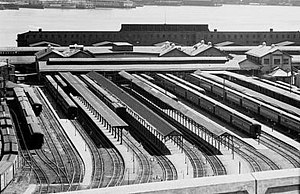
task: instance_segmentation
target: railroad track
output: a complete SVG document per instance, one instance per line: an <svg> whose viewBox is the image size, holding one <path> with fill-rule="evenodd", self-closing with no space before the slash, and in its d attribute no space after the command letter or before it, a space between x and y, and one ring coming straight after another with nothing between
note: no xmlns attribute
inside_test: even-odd
<svg viewBox="0 0 300 194"><path fill-rule="evenodd" d="M239 148L236 148L236 150L240 150L240 152L242 148L245 152L249 157L251 153L253 160L260 161L259 164L261 168L261 170L279 170L280 168L277 164L267 157L254 149L253 147L247 144L239 139L235 137L234 138L233 140L236 145L238 145ZM250 154L247 154L248 153Z"/></svg>
<svg viewBox="0 0 300 194"><path fill-rule="evenodd" d="M60 180L61 184L67 183L65 184L70 184L69 180L68 179L68 172L61 156L60 152L59 152L56 144L58 143L53 140L53 137L51 137L52 133L51 131L50 133L51 128L48 123L47 119L43 115L45 110L43 110L40 115L39 120L43 130L44 134L44 144L46 143L49 150L53 159L53 161L49 159L49 155L48 157L48 160L50 164L54 164L55 172L57 172L57 178L55 178L55 180L58 179ZM47 153L43 152L46 155L48 155ZM63 191L63 187L62 190L60 191Z"/></svg>
<svg viewBox="0 0 300 194"><path fill-rule="evenodd" d="M40 193L48 193L49 187L50 187L50 183L49 178L45 169L41 168L39 164L36 160L32 155L27 146L25 142L25 139L22 131L17 117L13 110L11 110L12 116L13 117L15 122L14 123L15 126L18 130L20 135L19 138L20 136L22 140L21 142L18 138L18 142L20 146L20 150L21 156L27 165L28 165L27 168L29 168L34 172L37 183L39 185L39 189L35 192Z"/></svg>
<svg viewBox="0 0 300 194"><path fill-rule="evenodd" d="M102 186L104 171L104 161L102 157L101 151L97 147L85 130L82 127L77 120L73 120L71 121L77 130L85 140L87 145L91 152L93 160L93 170L92 179L91 183L90 188L101 188Z"/></svg>
<svg viewBox="0 0 300 194"><path fill-rule="evenodd" d="M190 161L193 168L193 177L195 178L199 177L203 177L204 175L204 169L202 163L202 161L198 154L194 149L196 148L193 145L193 149L191 148L189 143L185 142L183 145L183 149L188 157Z"/></svg>
<svg viewBox="0 0 300 194"><path fill-rule="evenodd" d="M121 155L107 138L108 137L103 137L97 142L100 144L101 150L103 157L106 161L103 161L104 165L107 164L108 169L104 166L105 172L104 170L105 177L109 177L109 181L103 181L101 186L104 187L109 187L121 185L125 176L124 175L125 171L125 167L123 159ZM91 110L83 103L83 99L81 97L77 97L77 102L80 103L82 107L84 107L85 111L88 115L88 116L92 118L97 122L98 122L98 125L104 127L100 121L93 115ZM94 131L100 137L104 135L102 133L98 131ZM97 129L95 130L99 130L101 129ZM109 160L106 159L109 158Z"/></svg>
<svg viewBox="0 0 300 194"><path fill-rule="evenodd" d="M165 156L163 155L159 156L154 156L154 157L159 164L162 167L163 173L162 181L163 180L167 181L172 180L177 180L178 178L177 170L176 169L172 162Z"/></svg>
<svg viewBox="0 0 300 194"><path fill-rule="evenodd" d="M264 132L262 132L260 139L261 143L262 143L270 149L277 153L283 157L291 163L295 168L299 168L300 166L300 152L299 150L297 151L294 149L290 147L293 147Z"/></svg>
<svg viewBox="0 0 300 194"><path fill-rule="evenodd" d="M192 137L189 136L191 135L184 130L188 130L189 123L186 127L186 122L183 121L183 119L179 119L179 122L176 118L178 117L174 114L169 114L169 112L159 107L158 105L139 94L137 91L131 90L131 92L141 100L147 104L150 104L150 108L151 106L155 111L159 113L166 118L166 116L168 120L172 120L173 125L175 121L176 122L180 125L179 128L184 135L185 133L185 138L192 139L193 140L189 142L198 142ZM191 162L193 169L193 171L198 172L193 175L195 176L203 176L203 167L201 161L193 152L193 151L187 148L185 151ZM207 154L203 153L203 154L206 159L210 164L213 170L215 175L222 175L226 174L226 170L224 166L221 162L216 156L210 157L209 158ZM206 151L210 153L212 152L206 148L205 147L205 151ZM183 127L186 129L181 129Z"/></svg>
<svg viewBox="0 0 300 194"><path fill-rule="evenodd" d="M42 113L40 117L43 123L47 128L46 133L50 138L54 146L51 150L53 156L58 165L58 168L65 179L63 179L64 183L67 183L64 189L62 190L67 191L76 190L79 188L79 184L83 178L83 165L80 157L76 151L75 152L73 148L65 135L62 131L61 126L57 122L55 117L50 110L50 108L45 100L41 94L37 91L35 91L37 95L40 99L43 104L43 109ZM55 138L56 136L55 141L51 138L54 134Z"/></svg>
<svg viewBox="0 0 300 194"><path fill-rule="evenodd" d="M258 162L252 157L248 155L244 152L238 149L235 149L234 151L250 164L251 170L253 172L257 172L262 171L262 169Z"/></svg>
<svg viewBox="0 0 300 194"><path fill-rule="evenodd" d="M148 157L147 156L139 147L140 146L136 146L134 142L130 138L128 134L127 133L123 133L123 141L133 152L136 157L137 157L140 168L138 169L139 171L138 177L135 179L134 184L146 183L150 182L152 174L152 167Z"/></svg>
<svg viewBox="0 0 300 194"><path fill-rule="evenodd" d="M189 133L191 133L194 133L187 127L194 124L190 123L192 124L188 124L181 119L178 121L176 120L176 116L177 115L173 114L174 115L168 114L168 116L177 122L186 129L180 131L184 134L185 134L184 138L188 141L192 143L201 151L203 155L209 163L213 171L214 175L226 175L226 169L224 165L222 163L216 155L211 152L212 151L205 146L199 145L198 141L195 137L189 134ZM202 165L200 160L199 162L198 158L197 157L195 161L190 161L193 163L198 163L195 165L199 166ZM163 111L167 114L169 112L167 111ZM208 154L212 156L209 157ZM189 130L189 132L186 131L186 130Z"/></svg>

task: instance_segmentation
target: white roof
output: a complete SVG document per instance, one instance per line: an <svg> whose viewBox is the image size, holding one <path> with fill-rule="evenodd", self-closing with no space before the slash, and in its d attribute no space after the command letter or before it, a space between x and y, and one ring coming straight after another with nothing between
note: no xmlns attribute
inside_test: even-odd
<svg viewBox="0 0 300 194"><path fill-rule="evenodd" d="M291 75L291 73L289 72L287 72L281 69L282 68L278 68L276 69L272 72L268 74L269 76L274 77L290 77Z"/></svg>
<svg viewBox="0 0 300 194"><path fill-rule="evenodd" d="M261 45L257 47L252 49L245 53L248 55L254 56L257 57L262 57L266 55L274 52L280 49L277 48L279 47L274 46L276 45L270 46Z"/></svg>

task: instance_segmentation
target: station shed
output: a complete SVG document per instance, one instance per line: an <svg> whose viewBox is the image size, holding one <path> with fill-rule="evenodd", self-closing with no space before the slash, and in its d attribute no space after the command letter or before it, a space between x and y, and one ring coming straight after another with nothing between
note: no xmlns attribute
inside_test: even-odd
<svg viewBox="0 0 300 194"><path fill-rule="evenodd" d="M144 82L124 71L123 71L118 74L120 75L146 92L147 98L153 98L161 102L158 104L165 104L159 106L166 109L162 109L166 114L173 118L178 122L188 129L194 134L218 150L220 150L220 146L222 143L229 148L233 148L232 146L233 136L229 134L220 128L214 125L208 121L202 118L197 116L193 111L177 101L159 91L155 90L150 86ZM141 90L137 92L142 92Z"/></svg>
<svg viewBox="0 0 300 194"><path fill-rule="evenodd" d="M67 73L60 73L60 75L67 83L71 85L71 86L82 98L84 102L84 103L101 122L114 136L122 144L122 130L127 128L128 126L126 122L125 122L114 112L105 104L94 94L73 76L70 72L65 72Z"/></svg>
<svg viewBox="0 0 300 194"><path fill-rule="evenodd" d="M161 150L165 148L163 143L170 139L174 140L175 143L180 147L182 147L183 141L182 133L151 110L140 102L127 93L111 81L107 79L103 76L95 72L91 72L86 75L116 96L118 98L127 106L127 119L130 119L131 122L135 122L141 125L140 130L141 128L140 134L144 133L144 136L149 139L150 142L156 146Z"/></svg>

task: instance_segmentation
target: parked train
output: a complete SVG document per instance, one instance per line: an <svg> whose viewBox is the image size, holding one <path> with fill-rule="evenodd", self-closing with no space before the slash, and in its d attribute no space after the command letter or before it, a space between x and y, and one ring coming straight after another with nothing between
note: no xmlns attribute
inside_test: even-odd
<svg viewBox="0 0 300 194"><path fill-rule="evenodd" d="M259 123L252 119L227 106L226 106L198 91L182 84L169 77L162 74L156 74L155 78L161 86L164 86L168 90L202 108L206 111L216 116L246 133L250 135L251 137L256 138L260 135L261 131L261 126Z"/></svg>
<svg viewBox="0 0 300 194"><path fill-rule="evenodd" d="M298 94L292 93L289 91L264 83L246 76L231 72L225 71L222 74L222 76L235 83L237 83L243 86L251 89L271 97L294 106L300 108L300 95Z"/></svg>
<svg viewBox="0 0 300 194"><path fill-rule="evenodd" d="M116 113L120 116L121 114L121 116L126 114L126 106L123 104L115 97L109 92L93 81L92 79L85 75L81 75L81 77L91 91L93 91L98 98L99 98L109 107Z"/></svg>
<svg viewBox="0 0 300 194"><path fill-rule="evenodd" d="M1 151L0 172L0 192L2 192L13 179L16 172L16 170L19 166L19 162L18 153L19 150L17 138L13 124L11 115L8 107L6 103L7 102L1 102L0 109L0 131L1 133L0 138L1 142L0 144L2 147Z"/></svg>
<svg viewBox="0 0 300 194"><path fill-rule="evenodd" d="M45 84L51 94L57 101L57 102L65 113L69 119L74 119L76 116L77 118L77 106L64 91L53 78L49 75L45 75Z"/></svg>
<svg viewBox="0 0 300 194"><path fill-rule="evenodd" d="M22 123L26 123L26 128L28 129L28 133L23 134L25 135L25 136L28 140L28 147L31 148L39 148L43 145L44 141L44 134L42 130L39 122L31 106L23 88L19 87L16 87L13 89L15 94L15 98L17 102L17 108L20 112L19 113Z"/></svg>
<svg viewBox="0 0 300 194"><path fill-rule="evenodd" d="M229 102L239 106L254 113L259 116L263 117L274 123L279 124L290 129L299 133L300 131L300 119L296 116L259 100L230 88L227 85L231 85L234 86L235 84L228 81L226 83L226 87L223 85L221 83L223 79L219 77L212 75L208 75L211 79L215 78L215 80L210 80L205 77L195 74L186 74L186 80L205 89L206 91L218 96L228 101Z"/></svg>
<svg viewBox="0 0 300 194"><path fill-rule="evenodd" d="M28 98L33 110L37 117L38 116L39 116L42 110L42 104L40 100L38 98L34 92L33 88L31 87L25 87L24 90L25 90L25 94L26 94Z"/></svg>

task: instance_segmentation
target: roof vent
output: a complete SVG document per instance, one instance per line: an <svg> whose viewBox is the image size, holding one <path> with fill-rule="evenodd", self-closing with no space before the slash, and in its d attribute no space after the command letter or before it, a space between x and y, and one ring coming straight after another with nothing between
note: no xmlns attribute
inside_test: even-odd
<svg viewBox="0 0 300 194"><path fill-rule="evenodd" d="M274 48L275 46L275 44L273 44L272 43L271 48Z"/></svg>
<svg viewBox="0 0 300 194"><path fill-rule="evenodd" d="M262 46L266 46L267 45L265 41L264 43L263 41Z"/></svg>
<svg viewBox="0 0 300 194"><path fill-rule="evenodd" d="M201 45L205 44L205 41L203 40L201 40L200 44L201 42Z"/></svg>
<svg viewBox="0 0 300 194"><path fill-rule="evenodd" d="M208 46L212 46L212 42L208 42Z"/></svg>
<svg viewBox="0 0 300 194"><path fill-rule="evenodd" d="M83 45L79 45L75 43L74 45L69 45L69 49L82 50L83 50L84 46Z"/></svg>
<svg viewBox="0 0 300 194"><path fill-rule="evenodd" d="M175 44L173 43L171 43L171 47L175 47Z"/></svg>

